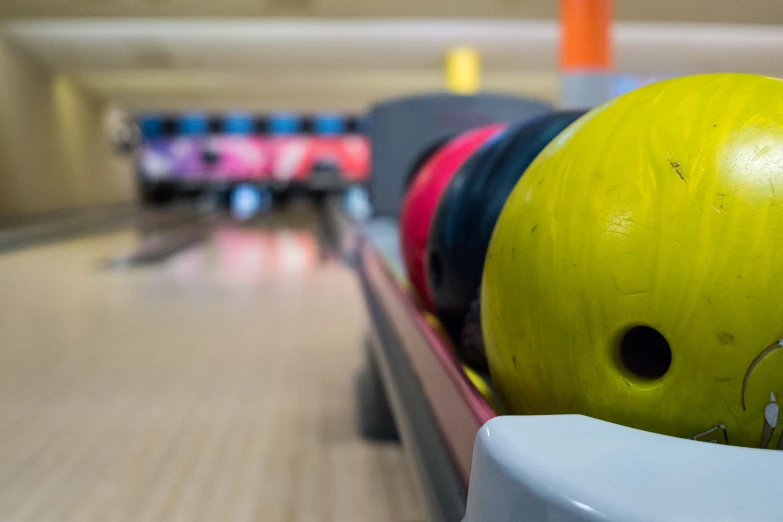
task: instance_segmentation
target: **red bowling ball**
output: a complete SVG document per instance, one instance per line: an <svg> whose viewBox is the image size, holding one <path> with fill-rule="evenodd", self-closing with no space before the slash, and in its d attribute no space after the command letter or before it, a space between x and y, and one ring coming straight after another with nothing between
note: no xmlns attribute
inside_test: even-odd
<svg viewBox="0 0 783 522"><path fill-rule="evenodd" d="M432 311L432 303L425 277L425 263L429 230L439 202L451 179L467 159L486 142L500 132L506 125L496 124L468 131L459 135L442 146L422 167L414 179L406 195L401 214L400 227L403 257L411 283L427 309Z"/></svg>

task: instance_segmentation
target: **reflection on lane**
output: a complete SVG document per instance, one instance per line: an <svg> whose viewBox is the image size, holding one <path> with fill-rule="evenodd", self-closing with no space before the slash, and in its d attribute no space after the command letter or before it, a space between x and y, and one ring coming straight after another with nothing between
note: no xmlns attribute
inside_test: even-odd
<svg viewBox="0 0 783 522"><path fill-rule="evenodd" d="M167 272L175 277L193 281L206 277L217 278L223 282L239 285L248 285L279 280L286 281L308 275L316 269L319 261L319 247L316 239L310 232L287 229L270 230L226 227L216 230L205 248L187 251L176 257L169 263Z"/></svg>

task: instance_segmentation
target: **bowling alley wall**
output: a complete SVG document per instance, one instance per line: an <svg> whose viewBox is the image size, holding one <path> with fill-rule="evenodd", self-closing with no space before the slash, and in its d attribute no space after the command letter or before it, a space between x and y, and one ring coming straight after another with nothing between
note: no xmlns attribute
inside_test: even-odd
<svg viewBox="0 0 783 522"><path fill-rule="evenodd" d="M103 102L65 76L52 72L0 37L0 175L0 219L4 219L86 207L132 202L136 195L131 161L115 156L103 127L103 119L107 108Z"/></svg>

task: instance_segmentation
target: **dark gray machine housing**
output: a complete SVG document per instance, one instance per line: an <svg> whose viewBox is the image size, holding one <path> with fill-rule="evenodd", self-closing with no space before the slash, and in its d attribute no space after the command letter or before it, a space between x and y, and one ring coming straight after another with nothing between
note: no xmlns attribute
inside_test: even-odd
<svg viewBox="0 0 783 522"><path fill-rule="evenodd" d="M541 101L499 94L455 95L444 93L433 93L385 101L377 104L370 110L368 124L372 150L372 161L369 185L369 193L375 216L398 218L408 180L424 155L445 140L465 130L494 123L522 121L551 111L553 107Z"/></svg>

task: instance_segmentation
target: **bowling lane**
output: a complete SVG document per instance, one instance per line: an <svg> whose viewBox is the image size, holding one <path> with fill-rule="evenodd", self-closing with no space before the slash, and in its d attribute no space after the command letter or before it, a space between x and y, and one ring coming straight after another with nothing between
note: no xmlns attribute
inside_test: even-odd
<svg viewBox="0 0 783 522"><path fill-rule="evenodd" d="M319 260L318 244L311 233L276 226L272 229L216 228L210 239L159 264L129 269L107 269L104 260L132 250L138 241L134 233L126 231L0 254L0 520L7 521L198 521L348 521L423 520L422 512L399 446L369 443L357 435L352 379L362 360L362 336L367 321L356 277L340 264Z"/></svg>

